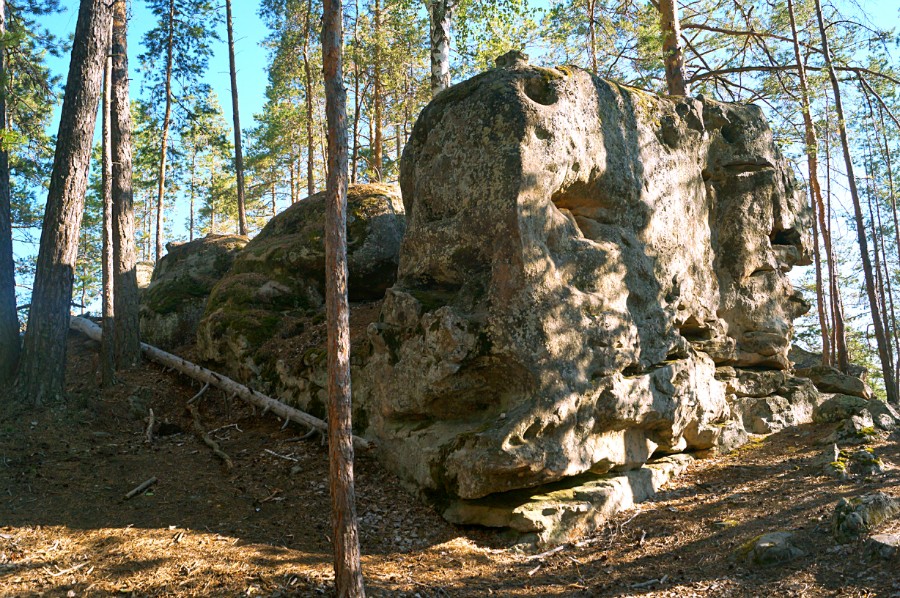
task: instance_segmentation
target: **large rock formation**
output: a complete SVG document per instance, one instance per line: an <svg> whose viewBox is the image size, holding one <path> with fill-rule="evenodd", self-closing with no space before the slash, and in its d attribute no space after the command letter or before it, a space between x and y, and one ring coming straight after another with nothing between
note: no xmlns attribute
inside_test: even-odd
<svg viewBox="0 0 900 598"><path fill-rule="evenodd" d="M232 377L318 415L324 415L326 394L325 263L324 233L325 215L325 193L319 193L295 204L273 218L236 258L232 267L213 289L197 334L198 352L202 359ZM353 185L348 192L348 251L350 300L355 302L351 315L354 366L358 365L366 352L365 327L378 316L380 304L375 304L395 281L401 240L405 229L403 206L396 188L384 185ZM358 410L360 424L364 424L364 413ZM361 405L364 401L355 392L355 400Z"/></svg>
<svg viewBox="0 0 900 598"><path fill-rule="evenodd" d="M736 420L774 421L769 430L810 416L816 401L815 388L786 374L793 319L809 308L784 274L795 264L808 264L807 209L758 107L724 104L703 98L662 98L593 77L579 68L534 68L512 53L499 61L501 66L442 92L420 115L401 162L401 184L408 221L397 282L386 294L379 321L368 327L372 350L363 381L371 394L370 422L386 463L412 486L437 499L470 499L559 480L576 474L636 468L655 454L713 447Z"/></svg>
<svg viewBox="0 0 900 598"><path fill-rule="evenodd" d="M167 245L167 254L161 258L152 273L150 282L142 292L140 315L141 336L144 341L165 349L171 349L194 342L198 324L205 310L206 302L212 288L230 268L236 255L248 242L247 237L236 235L218 235L214 234L185 243L171 243ZM146 274L146 265L139 264L138 272Z"/></svg>

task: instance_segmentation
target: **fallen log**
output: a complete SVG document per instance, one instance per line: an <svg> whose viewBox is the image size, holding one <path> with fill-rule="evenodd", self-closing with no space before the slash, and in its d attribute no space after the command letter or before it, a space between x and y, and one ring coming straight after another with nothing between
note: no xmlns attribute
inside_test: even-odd
<svg viewBox="0 0 900 598"><path fill-rule="evenodd" d="M290 420L308 427L317 429L326 435L328 426L325 421L283 403L213 371L195 364L182 358L142 342L141 347L142 353L150 360L201 382L207 383L235 396L248 403L263 409L263 413L270 411L281 418ZM97 342L101 341L102 333L101 327L84 317L71 317L70 327ZM373 448L372 443L364 438L353 436L354 447L365 451Z"/></svg>

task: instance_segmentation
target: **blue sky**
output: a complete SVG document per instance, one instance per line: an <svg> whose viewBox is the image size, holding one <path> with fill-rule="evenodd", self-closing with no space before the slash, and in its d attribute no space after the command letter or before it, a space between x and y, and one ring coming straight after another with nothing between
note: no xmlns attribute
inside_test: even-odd
<svg viewBox="0 0 900 598"><path fill-rule="evenodd" d="M257 13L258 1L235 0L233 4L236 62L238 66L238 85L240 96L240 112L242 128L249 129L253 124L253 115L261 110L264 103L264 93L267 80L267 53L262 43L268 31ZM142 38L146 32L154 26L154 19L141 0L132 0L133 15L129 25L129 54L133 96L139 95L142 78L137 57L143 50ZM225 28L223 24L220 28L221 41L214 44L215 51L206 79L218 95L228 123L233 118L230 97L231 90ZM70 0L68 8L62 13L47 18L51 30L62 36L70 36L74 31L77 18L77 1ZM50 67L64 78L68 68L69 56L50 60ZM58 125L54 123L52 129L55 134ZM224 1L221 8L224 14Z"/></svg>

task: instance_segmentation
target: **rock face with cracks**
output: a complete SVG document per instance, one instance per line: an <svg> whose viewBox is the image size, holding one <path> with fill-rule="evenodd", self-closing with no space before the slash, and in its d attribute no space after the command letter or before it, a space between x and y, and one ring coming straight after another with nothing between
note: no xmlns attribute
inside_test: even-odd
<svg viewBox="0 0 900 598"><path fill-rule="evenodd" d="M770 418L798 395L806 402L794 418L811 418L816 389L788 375L792 320L809 309L784 274L795 264L808 264L807 209L758 107L722 104L703 98L663 98L596 78L578 68L539 68L512 53L497 61L501 66L441 92L421 114L403 156L400 181L408 220L396 284L386 294L379 321L368 326L372 348L363 379L370 395L370 431L377 437L384 461L412 486L435 499L466 500L555 481L578 474L638 468L653 455L714 447L737 420Z"/></svg>

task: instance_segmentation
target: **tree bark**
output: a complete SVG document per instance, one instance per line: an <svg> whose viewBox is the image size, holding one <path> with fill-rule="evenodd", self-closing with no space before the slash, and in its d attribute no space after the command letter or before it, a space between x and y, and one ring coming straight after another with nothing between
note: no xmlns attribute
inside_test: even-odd
<svg viewBox="0 0 900 598"><path fill-rule="evenodd" d="M358 597L365 595L361 568L353 473L353 449L351 425L351 400L349 318L349 307L347 291L346 222L346 197L348 182L348 154L346 96L342 76L342 5L340 0L325 0L322 39L325 85L328 150L327 155L329 164L326 188L326 294L328 341L328 393L329 453L333 524L335 582L337 597Z"/></svg>
<svg viewBox="0 0 900 598"><path fill-rule="evenodd" d="M794 55L798 70L804 121L808 172L811 198L815 208L814 215L818 220L817 232L821 232L829 273L829 293L831 300L834 325L834 345L828 342L832 336L827 329L824 307L824 292L820 288L819 314L823 337L823 363L830 365L836 364L845 374L849 367L845 332L840 300L834 298L834 293L839 294L839 288L832 282L834 260L828 216L826 212L818 176L818 139L815 126L812 120L806 72L801 54L792 0L788 0L787 4L792 34ZM817 255L817 285L821 288L821 256ZM815 251L818 255L818 241Z"/></svg>
<svg viewBox="0 0 900 598"><path fill-rule="evenodd" d="M315 192L314 138L313 133L314 116L313 103L313 87L311 63L309 53L309 40L312 34L312 0L308 0L307 5L304 41L303 52L304 72L305 76L307 117L306 121L307 145L307 190L308 196L312 196Z"/></svg>
<svg viewBox="0 0 900 598"><path fill-rule="evenodd" d="M375 181L382 181L384 159L383 161L383 105L384 101L381 71L382 67L381 56L382 33L381 29L382 21L382 13L380 0L374 0L374 32L373 71L373 116L374 136L372 142L372 173Z"/></svg>
<svg viewBox="0 0 900 598"><path fill-rule="evenodd" d="M237 191L239 226L239 234L248 235L245 200L244 172L238 92L236 73L232 11L232 0L226 0L227 31L230 69L235 148L235 164L237 183Z"/></svg>
<svg viewBox="0 0 900 598"><path fill-rule="evenodd" d="M663 36L662 48L665 67L667 85L669 95L686 96L690 93L686 78L684 55L680 37L680 24L678 14L678 0L659 0L659 5L661 29Z"/></svg>
<svg viewBox="0 0 900 598"><path fill-rule="evenodd" d="M162 256L164 241L164 203L167 159L167 148L169 132L171 121L172 101L173 101L171 85L173 67L174 37L175 0L169 0L169 27L167 45L167 56L165 80L165 108L161 140L157 199L156 212L155 259L157 263Z"/></svg>
<svg viewBox="0 0 900 598"><path fill-rule="evenodd" d="M130 106L130 98L127 47L127 0L115 0L112 43L113 55L111 123L111 145L113 153L113 218L114 300L116 352L116 369L130 369L140 364L139 292L137 284L133 184L132 134L133 128Z"/></svg>
<svg viewBox="0 0 900 598"><path fill-rule="evenodd" d="M898 398L893 365L889 356L888 344L878 303L874 278L859 195L857 187L846 128L839 83L832 63L820 0L815 0L815 8L825 61L835 98L835 109L838 120L838 126L845 163L849 189L854 208L857 234L868 296L886 391L887 398L890 403L897 404Z"/></svg>
<svg viewBox="0 0 900 598"><path fill-rule="evenodd" d="M0 384L5 384L13 378L18 363L20 351L19 323L16 304L15 269L12 238L9 156L5 144L0 144ZM5 133L7 129L7 115L6 98L7 94L6 73L7 52L4 45L0 45L0 132ZM6 35L6 0L0 0L0 35Z"/></svg>
<svg viewBox="0 0 900 598"><path fill-rule="evenodd" d="M596 45L596 0L587 0L588 26L588 36L589 54L591 69L594 74L597 74L598 68Z"/></svg>
<svg viewBox="0 0 900 598"><path fill-rule="evenodd" d="M430 20L431 89L433 97L450 86L449 56L450 50L450 27L453 7L455 3L450 0L428 0L428 8Z"/></svg>
<svg viewBox="0 0 900 598"><path fill-rule="evenodd" d="M101 383L105 388L115 384L115 331L113 273L114 269L113 248L113 231L111 135L112 53L111 47L105 65L102 110L102 182L103 204L102 243L102 319L103 333L100 350Z"/></svg>
<svg viewBox="0 0 900 598"><path fill-rule="evenodd" d="M36 405L63 396L65 388L66 342L69 325L75 263L86 188L92 141L96 122L103 70L109 48L111 8L105 0L81 0L61 115L56 149L44 217L30 312L18 378L19 397Z"/></svg>

